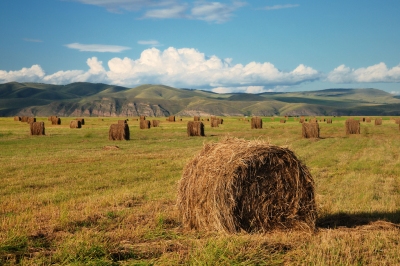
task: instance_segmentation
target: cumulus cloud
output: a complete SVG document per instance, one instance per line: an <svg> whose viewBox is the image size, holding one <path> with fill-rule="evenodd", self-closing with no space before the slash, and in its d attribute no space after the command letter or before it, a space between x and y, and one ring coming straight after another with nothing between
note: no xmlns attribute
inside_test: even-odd
<svg viewBox="0 0 400 266"><path fill-rule="evenodd" d="M72 43L70 44L66 44L65 46L71 49L75 49L80 51L83 52L105 52L118 53L127 50L132 49L129 47L113 45L93 44L84 44L76 43Z"/></svg>
<svg viewBox="0 0 400 266"><path fill-rule="evenodd" d="M389 82L393 82L397 83L400 82L400 64L390 69L386 65L385 63L381 62L381 63L364 68L352 69L344 65L339 66L329 73L327 77L327 81L335 83L375 83L380 82L384 83Z"/></svg>
<svg viewBox="0 0 400 266"><path fill-rule="evenodd" d="M267 10L276 10L281 9L294 8L299 6L299 4L284 4L286 5L281 5L267 6L263 8L260 9Z"/></svg>
<svg viewBox="0 0 400 266"><path fill-rule="evenodd" d="M21 70L13 71L6 71L0 70L0 82L3 83L15 81L24 82L41 82L45 75L45 73L39 65L33 65L32 67L28 68L22 68Z"/></svg>

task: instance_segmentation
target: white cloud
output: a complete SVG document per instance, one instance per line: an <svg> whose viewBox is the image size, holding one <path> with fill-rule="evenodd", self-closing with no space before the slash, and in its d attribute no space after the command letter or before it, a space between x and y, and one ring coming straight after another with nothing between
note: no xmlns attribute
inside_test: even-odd
<svg viewBox="0 0 400 266"><path fill-rule="evenodd" d="M195 2L195 6L191 9L191 13L190 17L193 19L202 20L209 22L223 23L229 20L233 16L233 12L237 9L245 5L245 3L237 1L232 3L231 5L220 3L222 2L209 2L199 1Z"/></svg>
<svg viewBox="0 0 400 266"><path fill-rule="evenodd" d="M299 4L284 4L286 5L281 5L267 6L263 8L260 9L267 10L276 10L281 9L294 8L299 6Z"/></svg>
<svg viewBox="0 0 400 266"><path fill-rule="evenodd" d="M335 83L372 83L383 82L381 83L390 82L400 82L400 64L390 69L386 65L385 63L381 62L381 63L371 66L364 68L355 69L351 69L343 64L339 66L329 73L327 77L327 81Z"/></svg>
<svg viewBox="0 0 400 266"><path fill-rule="evenodd" d="M161 19L178 18L182 18L186 17L185 12L187 9L187 5L177 5L162 9L156 9L150 10L145 13L144 18L154 18Z"/></svg>
<svg viewBox="0 0 400 266"><path fill-rule="evenodd" d="M400 95L400 91L391 91L390 94L396 95Z"/></svg>
<svg viewBox="0 0 400 266"><path fill-rule="evenodd" d="M156 40L140 40L139 39L138 44L143 45L151 46L153 47L162 46L162 44L161 44Z"/></svg>
<svg viewBox="0 0 400 266"><path fill-rule="evenodd" d="M166 6L176 2L177 1L171 0L70 0L72 1L79 2L85 4L98 6L106 8L109 12L121 12L122 10L131 11L136 11L144 8L160 6Z"/></svg>
<svg viewBox="0 0 400 266"><path fill-rule="evenodd" d="M78 50L82 52L105 52L118 53L127 50L132 49L129 47L113 45L93 44L84 44L76 43L66 44L65 46L71 49L75 49Z"/></svg>
<svg viewBox="0 0 400 266"><path fill-rule="evenodd" d="M0 70L0 82L3 83L15 81L24 82L40 82L43 78L45 75L45 73L39 65L33 65L32 67L28 68L22 68L21 70L13 71L6 71Z"/></svg>

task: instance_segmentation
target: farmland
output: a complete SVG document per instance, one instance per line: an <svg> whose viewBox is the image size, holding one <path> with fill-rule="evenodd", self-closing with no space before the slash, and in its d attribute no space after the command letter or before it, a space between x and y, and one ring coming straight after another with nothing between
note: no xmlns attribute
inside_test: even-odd
<svg viewBox="0 0 400 266"><path fill-rule="evenodd" d="M15 121L10 117L2 117L0 121L0 257L0 264L46 265L50 264L75 265L255 265L302 265L363 265L368 264L391 265L400 264L400 127L389 117L383 117L382 125L377 126L372 123L361 122L361 134L346 135L344 123L347 117L333 117L332 125L320 121L320 139L303 139L301 133L301 124L290 117L286 123L280 123L280 118L263 117L263 129L251 129L250 122L236 117L225 117L222 125L213 128L205 121L205 137L187 137L186 124L194 118L182 117L183 121L169 122L162 119L159 127L141 130L138 122L129 117L130 141L108 141L108 128L122 118L114 117L85 117L85 125L78 129L69 129L69 122L73 118L61 117L61 125L53 125L44 117L37 117L37 121L45 122L45 136L29 136L29 124ZM251 140L258 139L291 149L309 169L314 179L318 217L316 233L292 230L253 234L241 233L229 235L214 232L188 231L183 228L176 207L178 181L186 164L200 151L204 143L215 142L228 136Z"/></svg>

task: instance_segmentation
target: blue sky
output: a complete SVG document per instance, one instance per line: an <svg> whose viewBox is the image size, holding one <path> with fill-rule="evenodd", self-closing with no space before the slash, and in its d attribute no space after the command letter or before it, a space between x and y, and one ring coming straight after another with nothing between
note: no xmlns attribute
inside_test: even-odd
<svg viewBox="0 0 400 266"><path fill-rule="evenodd" d="M22 82L39 82L55 84L66 84L79 81L111 84L133 87L143 84L161 84L181 88L191 88L209 90L216 92L243 92L256 93L268 91L302 91L335 88L376 88L400 95L400 0L339 0L331 1L217 0L213 1L159 0L1 0L0 5L0 83L15 81Z"/></svg>

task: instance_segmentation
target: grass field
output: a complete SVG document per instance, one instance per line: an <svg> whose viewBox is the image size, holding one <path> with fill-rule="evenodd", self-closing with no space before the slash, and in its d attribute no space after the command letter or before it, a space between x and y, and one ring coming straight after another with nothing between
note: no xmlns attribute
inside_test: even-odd
<svg viewBox="0 0 400 266"><path fill-rule="evenodd" d="M217 128L212 128L205 121L205 137L186 137L186 123L193 118L185 118L180 122L167 122L162 118L160 127L140 131L138 121L129 120L131 141L108 141L108 127L120 118L105 118L87 117L82 129L69 129L70 118L61 118L62 125L52 125L44 116L36 119L45 123L46 136L29 136L29 124L14 121L9 117L0 119L0 265L187 265L400 265L400 126L385 116L382 125L376 126L372 123L361 123L361 134L345 136L344 117L334 118L332 124L320 123L320 139L302 139L301 124L291 118L285 124L263 117L263 129L251 130L249 122L233 118L224 118L224 124ZM175 207L177 187L184 165L200 151L204 143L216 141L226 136L265 140L274 145L289 147L308 166L315 181L318 212L317 231L313 233L287 230L260 234L244 234L228 235L184 230Z"/></svg>

